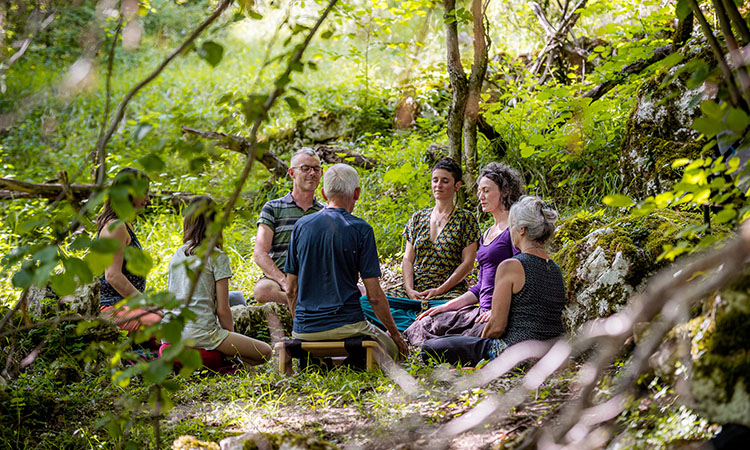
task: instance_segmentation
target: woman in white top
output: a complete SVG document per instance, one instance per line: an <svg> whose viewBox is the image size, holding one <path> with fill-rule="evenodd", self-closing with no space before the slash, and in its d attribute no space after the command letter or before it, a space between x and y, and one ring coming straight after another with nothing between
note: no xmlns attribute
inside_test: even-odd
<svg viewBox="0 0 750 450"><path fill-rule="evenodd" d="M182 341L191 340L193 347L208 350L216 350L228 356L238 356L245 362L252 365L260 364L270 359L272 352L271 346L263 342L235 332L230 308L228 282L232 275L229 259L221 249L220 242L203 269L192 297L186 305L195 315L195 319L187 322L182 332ZM209 228L214 221L216 214L216 203L208 196L197 196L189 203L184 222L183 239L184 245L177 250L170 263L169 272L168 290L183 302L187 299L192 285L190 275L194 275L200 265L201 258L195 254L205 238L209 236ZM179 309L167 311L169 315L179 314Z"/></svg>

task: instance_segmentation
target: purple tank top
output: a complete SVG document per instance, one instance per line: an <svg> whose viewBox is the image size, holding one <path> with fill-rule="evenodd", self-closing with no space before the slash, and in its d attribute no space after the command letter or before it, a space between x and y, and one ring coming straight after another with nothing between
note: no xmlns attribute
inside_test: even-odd
<svg viewBox="0 0 750 450"><path fill-rule="evenodd" d="M521 252L518 249L512 246L509 227L507 228L488 245L483 245L484 234L481 238L478 251L476 256L479 266L479 270L478 283L469 290L479 299L481 311L491 310L492 295L494 291L495 279L498 265L503 261Z"/></svg>

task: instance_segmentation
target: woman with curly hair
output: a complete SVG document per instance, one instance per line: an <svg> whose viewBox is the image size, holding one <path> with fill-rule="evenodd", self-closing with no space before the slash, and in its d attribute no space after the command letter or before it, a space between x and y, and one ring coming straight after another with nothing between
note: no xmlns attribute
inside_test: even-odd
<svg viewBox="0 0 750 450"><path fill-rule="evenodd" d="M508 224L508 215L510 208L523 194L523 180L518 171L502 163L494 162L488 164L481 170L478 182L478 198L482 211L493 216L493 224L482 234L476 258L479 266L479 275L477 284L461 295L447 303L429 309L419 315L416 320L404 333L411 344L420 345L427 339L449 335L480 336L485 325L489 318L496 272L500 263L518 253L518 249L512 246Z"/></svg>

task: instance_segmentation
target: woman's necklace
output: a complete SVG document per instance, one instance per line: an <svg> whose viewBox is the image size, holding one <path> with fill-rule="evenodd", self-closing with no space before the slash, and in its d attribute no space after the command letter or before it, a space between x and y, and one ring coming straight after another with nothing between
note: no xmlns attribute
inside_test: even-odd
<svg viewBox="0 0 750 450"><path fill-rule="evenodd" d="M527 253L529 250L536 249L542 249L543 251L543 246L537 245L539 244L535 244L531 246L530 246L525 249L522 250L523 253Z"/></svg>
<svg viewBox="0 0 750 450"><path fill-rule="evenodd" d="M438 217L437 212L436 215L436 220L435 220L437 228L440 228L445 225L455 210L455 205L454 203L451 209L447 214L443 214L442 217Z"/></svg>

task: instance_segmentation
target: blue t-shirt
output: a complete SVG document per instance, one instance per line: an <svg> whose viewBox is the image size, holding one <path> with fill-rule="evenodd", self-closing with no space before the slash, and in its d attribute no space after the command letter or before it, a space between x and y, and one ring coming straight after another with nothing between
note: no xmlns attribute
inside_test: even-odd
<svg viewBox="0 0 750 450"><path fill-rule="evenodd" d="M352 215L343 209L327 208L320 212L300 218L295 225L289 245L287 258L284 269L285 273L297 275L298 294L293 327L293 332L306 333L324 331L363 321L364 317L360 303L360 292L357 286L359 275L364 279L381 276L376 245L372 227L363 220Z"/></svg>

